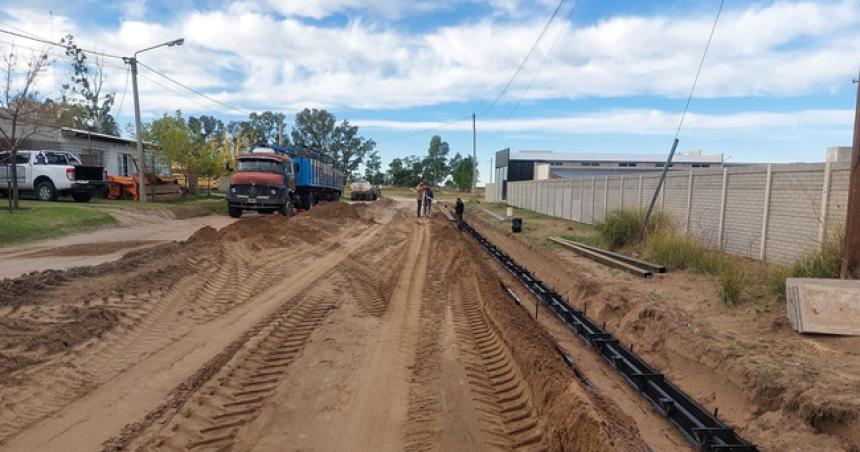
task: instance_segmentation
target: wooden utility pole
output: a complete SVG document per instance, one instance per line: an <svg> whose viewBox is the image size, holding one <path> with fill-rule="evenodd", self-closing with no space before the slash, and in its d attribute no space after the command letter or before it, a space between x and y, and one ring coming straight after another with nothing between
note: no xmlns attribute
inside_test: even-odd
<svg viewBox="0 0 860 452"><path fill-rule="evenodd" d="M855 117L849 181L849 193L847 207L845 237L841 274L843 279L860 279L860 192L860 144L860 73L858 79L854 81L857 86L857 96L855 106Z"/></svg>
<svg viewBox="0 0 860 452"><path fill-rule="evenodd" d="M476 116L473 112L472 118L473 126L473 157L472 164L473 162L472 181L472 187L471 191L473 196L477 196L477 166L476 143Z"/></svg>

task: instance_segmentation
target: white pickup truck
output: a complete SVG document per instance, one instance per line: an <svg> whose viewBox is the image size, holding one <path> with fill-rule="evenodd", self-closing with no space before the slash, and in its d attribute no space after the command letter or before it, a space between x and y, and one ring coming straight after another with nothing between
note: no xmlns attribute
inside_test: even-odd
<svg viewBox="0 0 860 452"><path fill-rule="evenodd" d="M103 167L93 166L84 166L76 156L68 152L47 150L37 151L22 150L17 152L14 163L17 167L18 188L20 192L34 192L41 201L55 201L59 195L70 194L75 202L88 202L94 196L103 196L107 188L106 174ZM11 152L0 152L0 195L8 196L11 185L12 162Z"/></svg>

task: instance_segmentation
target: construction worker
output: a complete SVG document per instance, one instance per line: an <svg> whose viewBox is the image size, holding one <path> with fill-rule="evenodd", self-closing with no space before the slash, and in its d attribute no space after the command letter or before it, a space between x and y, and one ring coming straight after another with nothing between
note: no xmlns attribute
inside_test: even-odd
<svg viewBox="0 0 860 452"><path fill-rule="evenodd" d="M458 229L462 229L463 225L463 216L465 207L463 201L458 197L455 203L455 213Z"/></svg>
<svg viewBox="0 0 860 452"><path fill-rule="evenodd" d="M417 217L421 217L423 208L425 190L427 186L426 181L421 181L416 188L417 210Z"/></svg>
<svg viewBox="0 0 860 452"><path fill-rule="evenodd" d="M429 217L431 212L431 206L433 199L433 193L432 188L428 183L425 188L424 197L424 215Z"/></svg>

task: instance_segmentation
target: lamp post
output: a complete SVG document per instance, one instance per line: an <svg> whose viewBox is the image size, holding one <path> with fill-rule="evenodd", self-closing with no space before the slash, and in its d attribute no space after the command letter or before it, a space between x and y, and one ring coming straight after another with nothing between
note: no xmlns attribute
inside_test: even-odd
<svg viewBox="0 0 860 452"><path fill-rule="evenodd" d="M180 38L140 50L134 53L132 57L123 58L124 62L130 65L133 89L135 116L135 124L137 149L139 180L138 191L139 202L146 202L144 148L141 134L142 132L139 97L137 78L137 58L138 54L161 47L166 46L170 47L184 44L184 38Z"/></svg>

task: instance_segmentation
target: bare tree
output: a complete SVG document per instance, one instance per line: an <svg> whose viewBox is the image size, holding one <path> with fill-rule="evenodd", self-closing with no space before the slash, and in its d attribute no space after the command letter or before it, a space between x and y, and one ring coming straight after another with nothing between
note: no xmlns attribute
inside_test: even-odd
<svg viewBox="0 0 860 452"><path fill-rule="evenodd" d="M9 153L7 164L8 177L11 181L10 204L10 210L17 210L19 206L19 199L16 155L22 144L38 133L42 106L38 100L37 85L37 79L48 63L48 56L46 52L32 54L25 64L19 63L18 55L13 47L3 59L2 76L2 95L0 95L0 137L3 145Z"/></svg>

